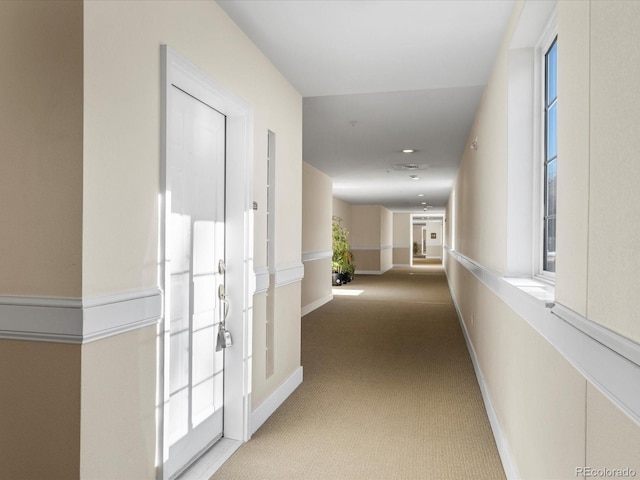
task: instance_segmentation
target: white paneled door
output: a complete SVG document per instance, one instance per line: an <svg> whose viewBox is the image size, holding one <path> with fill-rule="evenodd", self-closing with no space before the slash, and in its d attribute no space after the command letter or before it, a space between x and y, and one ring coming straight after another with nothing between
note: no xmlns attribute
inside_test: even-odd
<svg viewBox="0 0 640 480"><path fill-rule="evenodd" d="M165 418L165 444L168 448L167 472L169 477L179 472L201 453L223 436L224 350L216 348L218 333L225 314L225 299L218 294L224 287L225 231L225 129L226 117L208 105L172 85L168 94L168 113L166 175L166 207L165 232L166 252L165 275L165 334L169 336L165 344L165 396L168 400L168 414Z"/></svg>

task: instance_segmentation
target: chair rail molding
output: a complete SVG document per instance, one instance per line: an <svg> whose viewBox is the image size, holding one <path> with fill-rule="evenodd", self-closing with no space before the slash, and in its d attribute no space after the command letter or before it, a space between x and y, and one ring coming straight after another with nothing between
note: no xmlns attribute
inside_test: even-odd
<svg viewBox="0 0 640 480"><path fill-rule="evenodd" d="M159 287L131 292L120 292L112 294L82 298L61 298L14 296L0 296L0 339L7 339L77 344L84 344L129 331L154 325L160 320L162 309L162 295Z"/></svg>
<svg viewBox="0 0 640 480"><path fill-rule="evenodd" d="M614 404L638 425L640 425L640 345L587 319L567 308L527 291L528 287L519 287L513 278L505 278L469 259L458 252L445 248L446 253L472 274L543 337Z"/></svg>

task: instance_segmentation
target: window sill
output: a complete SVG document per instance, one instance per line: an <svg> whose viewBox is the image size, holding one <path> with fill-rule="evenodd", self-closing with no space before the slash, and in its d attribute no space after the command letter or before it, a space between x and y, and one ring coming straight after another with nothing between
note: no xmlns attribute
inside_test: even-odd
<svg viewBox="0 0 640 480"><path fill-rule="evenodd" d="M554 285L538 279L536 278L523 278L503 277L504 281L517 288L548 308L553 307L555 300L555 290Z"/></svg>

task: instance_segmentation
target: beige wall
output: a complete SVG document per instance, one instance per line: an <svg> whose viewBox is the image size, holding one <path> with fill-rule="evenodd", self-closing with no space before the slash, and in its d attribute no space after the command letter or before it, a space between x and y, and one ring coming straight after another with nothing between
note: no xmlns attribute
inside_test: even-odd
<svg viewBox="0 0 640 480"><path fill-rule="evenodd" d="M6 340L0 340L0 430L0 477L10 479L36 479L45 478L62 480L79 478L80 457L81 347L77 345Z"/></svg>
<svg viewBox="0 0 640 480"><path fill-rule="evenodd" d="M353 251L356 273L381 273L392 267L393 263L393 215L390 211L379 205L351 205L349 214L350 222L350 241Z"/></svg>
<svg viewBox="0 0 640 480"><path fill-rule="evenodd" d="M498 54L495 65L488 84L484 92L462 157L458 174L454 187L457 192L454 215L457 219L456 230L456 250L495 271L504 273L506 269L506 254L507 144L506 140L507 122L507 48L502 48ZM509 25L506 38L510 37L516 22L520 5L517 5ZM478 138L478 148L472 151L469 147L474 138Z"/></svg>
<svg viewBox="0 0 640 480"><path fill-rule="evenodd" d="M640 179L640 146L638 142L638 129L634 127L640 124L640 91L637 86L640 75L640 31L638 27L640 16L640 3L623 1L605 2L591 1L591 33L582 37L583 42L590 44L590 137L583 136L582 140L590 144L588 267L587 316L592 320L640 344L640 312L635 301L639 285L640 257L637 244L640 237L640 200L638 190ZM577 82L576 72L561 70L559 78ZM574 116L567 114L562 125L573 121Z"/></svg>
<svg viewBox="0 0 640 480"><path fill-rule="evenodd" d="M0 209L2 266L0 270L0 296L81 298L82 292L82 197L83 41L83 2L52 2L0 2L0 88L2 95L0 110ZM25 341L0 340L0 476L4 478L42 478L61 479L78 478L80 454L81 346Z"/></svg>
<svg viewBox="0 0 640 480"><path fill-rule="evenodd" d="M325 252L331 250L331 226L333 211L332 184L331 178L303 161L302 213L302 253Z"/></svg>
<svg viewBox="0 0 640 480"><path fill-rule="evenodd" d="M332 244L331 240L333 205L331 178L303 161L302 210L302 251L305 274L301 287L301 304L303 312L307 313L317 308L318 304L331 299L331 258ZM305 261L305 254L314 254L313 258Z"/></svg>
<svg viewBox="0 0 640 480"><path fill-rule="evenodd" d="M52 2L0 2L0 48L2 105L0 109L0 204L0 223L3 227L0 237L0 251L4 253L0 272L0 295L45 296L79 298L82 293L82 194L83 45L82 2Z"/></svg>
<svg viewBox="0 0 640 480"><path fill-rule="evenodd" d="M636 342L640 339L640 324L633 292L640 260L631 239L638 237L638 222L628 220L639 215L636 180L640 175L636 161L638 148L632 125L639 124L640 95L636 87L640 57L635 46L640 39L634 20L640 19L640 4L633 2L574 2L558 2L559 74L558 266L556 276L556 303L561 304ZM638 468L640 428L569 363L552 345L450 255L446 259L447 274L511 458L522 479L576 478L576 466ZM506 252L506 212L503 206L505 186L507 130L505 122L508 66L505 60L514 23L524 11L520 1L515 8L512 22L480 106L469 139L478 138L478 151L466 149L447 210L447 240L455 232L456 250L487 269L504 275ZM561 321L550 314L549 321Z"/></svg>
<svg viewBox="0 0 640 480"><path fill-rule="evenodd" d="M0 250L7 251L0 276L0 295L83 298L157 288L159 176L161 135L160 46L165 43L253 107L254 137L253 189L256 201L265 206L267 130L277 135L276 265L300 264L301 251L302 103L300 95L213 1L95 1L87 2L0 2L0 55L3 65L0 87L13 93L2 100L0 137L0 199L14 208L2 210L3 233L0 237ZM155 399L157 354L154 327L80 345L2 341L0 373L4 385L16 385L0 392L0 430L9 443L0 449L2 471L14 478L147 478L155 477ZM300 282L276 288L276 371L269 382L254 376L254 399L265 399L300 366ZM261 208L255 212L255 266L265 265L266 212ZM265 325L264 309L256 308L255 326ZM256 370L263 368L264 358L253 359Z"/></svg>
<svg viewBox="0 0 640 480"><path fill-rule="evenodd" d="M329 257L304 262L304 278L301 285L301 306L303 315L309 313L328 301L332 299L332 265L331 258Z"/></svg>
<svg viewBox="0 0 640 480"><path fill-rule="evenodd" d="M640 122L640 94L637 88L640 54L636 46L640 40L637 20L640 16L640 4L636 2L558 2L558 21L563 40L559 43L559 123L558 218L556 301L584 316L636 342L640 342L640 315L632 298L636 295L640 262L635 240L640 234L640 212L637 185L640 174L640 166L636 160L640 151L633 126Z"/></svg>
<svg viewBox="0 0 640 480"><path fill-rule="evenodd" d="M81 413L82 423L81 440L82 450L80 474L82 479L150 479L155 479L156 365L155 357L157 336L155 327L148 327L87 344L82 349L82 400ZM109 451L109 457L104 456Z"/></svg>
<svg viewBox="0 0 640 480"><path fill-rule="evenodd" d="M274 329L274 373L267 378L265 346L266 342L266 330L263 325L266 317L267 305L265 294L256 295L254 302L254 334L252 340L253 350L251 403L253 412L276 390L287 380L300 365L300 325L301 309L300 304L301 292L300 281L276 288L274 311L275 324Z"/></svg>
<svg viewBox="0 0 640 480"><path fill-rule="evenodd" d="M393 213L393 231L392 236L393 252L392 261L393 265L409 265L410 263L412 249L410 232L411 230L411 215L408 213Z"/></svg>
<svg viewBox="0 0 640 480"><path fill-rule="evenodd" d="M157 284L157 199L159 181L160 111L160 44L167 44L227 88L250 103L254 109L254 145L255 165L253 185L260 208L256 213L256 266L265 265L265 227L267 130L276 133L277 186L276 205L276 262L280 265L299 261L301 238L301 97L226 15L214 1L138 1L126 2L94 1L85 5L85 100L84 246L83 259L85 263L84 287L85 295L142 288Z"/></svg>
<svg viewBox="0 0 640 480"><path fill-rule="evenodd" d="M558 94L562 101L558 106L560 116L571 118L571 122L562 122L563 128L558 131L559 166L558 185L558 203L561 207L558 212L557 237L556 253L562 261L558 262L555 290L557 300L582 315L587 316L588 223L589 210L587 206L589 194L589 128L590 123L589 106L590 75L589 44L584 39L589 37L590 7L589 2L558 2L558 22L562 25L563 35L562 42L558 44L559 54L563 56L559 66L559 74L562 78L558 86ZM568 56L562 52L572 52Z"/></svg>
<svg viewBox="0 0 640 480"><path fill-rule="evenodd" d="M301 262L301 127L301 97L215 3L198 1L174 2L159 1L87 2L85 9L85 130L84 291L89 294L145 288L157 284L157 214L160 131L160 44L166 44L251 105L254 113L254 198L260 206L255 213L255 267L266 264L266 158L268 129L276 134L275 267ZM258 374L253 377L253 409L300 366L299 350L300 284L276 288L275 374L268 380ZM265 323L265 310L257 307L254 312L254 335L261 336ZM264 355L253 357L254 372L264 371ZM140 422L144 424L149 413L140 410ZM103 350L103 362L110 358L109 350ZM100 423L92 423L91 428L98 429Z"/></svg>
<svg viewBox="0 0 640 480"><path fill-rule="evenodd" d="M522 479L575 479L575 467L584 465L585 431L584 413L586 380L552 346L457 262L451 259L447 263L447 273L477 357L479 366L513 461Z"/></svg>
<svg viewBox="0 0 640 480"><path fill-rule="evenodd" d="M389 270L393 265L393 213L385 208L380 206L380 244L381 248L380 257L380 270L383 272Z"/></svg>
<svg viewBox="0 0 640 480"><path fill-rule="evenodd" d="M351 246L355 248L374 247L380 247L381 243L381 207L377 205L351 205L351 219L350 240Z"/></svg>
<svg viewBox="0 0 640 480"><path fill-rule="evenodd" d="M615 406L596 388L589 383L587 387L586 408L587 439L586 452L586 464L598 469L610 466L617 466L626 467L635 471L637 477L640 473L640 428L635 424Z"/></svg>
<svg viewBox="0 0 640 480"><path fill-rule="evenodd" d="M351 229L351 205L347 203L336 198L333 198L333 215L342 218L342 224L349 232Z"/></svg>

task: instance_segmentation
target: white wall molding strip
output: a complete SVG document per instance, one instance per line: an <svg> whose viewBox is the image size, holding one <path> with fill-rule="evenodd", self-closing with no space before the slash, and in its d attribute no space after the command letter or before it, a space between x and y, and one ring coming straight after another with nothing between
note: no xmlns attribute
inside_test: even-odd
<svg viewBox="0 0 640 480"><path fill-rule="evenodd" d="M275 287L278 287L301 281L304 276L304 266L301 262L292 264L277 266L275 272ZM267 267L259 267L254 270L255 280L255 290L252 294L257 294L266 293L269 287L270 281L270 273Z"/></svg>
<svg viewBox="0 0 640 480"><path fill-rule="evenodd" d="M258 294L267 292L269 285L269 272L267 267L259 267L254 271L255 277L255 289L253 294Z"/></svg>
<svg viewBox="0 0 640 480"><path fill-rule="evenodd" d="M121 333L155 324L160 318L162 314L162 296L159 289L153 289L138 292L97 297L90 298L83 302L83 343L97 340Z"/></svg>
<svg viewBox="0 0 640 480"><path fill-rule="evenodd" d="M330 294L323 297L309 304L302 307L301 312L301 316L304 316L322 306L332 300L334 295Z"/></svg>
<svg viewBox="0 0 640 480"><path fill-rule="evenodd" d="M559 304L554 304L551 310L552 314L556 315L588 335L634 363L640 366L640 346L628 339L619 335L588 319L568 308Z"/></svg>
<svg viewBox="0 0 640 480"><path fill-rule="evenodd" d="M353 251L359 251L366 250L379 251L397 248L390 244L389 244L388 245L366 246L352 246L349 248ZM401 247L404 248L406 247Z"/></svg>
<svg viewBox="0 0 640 480"><path fill-rule="evenodd" d="M265 401L252 412L250 420L250 434L253 435L262 425L297 388L303 382L303 367L301 366L295 370L293 374L278 387L275 392L270 395Z"/></svg>
<svg viewBox="0 0 640 480"><path fill-rule="evenodd" d="M304 276L304 265L301 263L296 263L292 264L286 265L276 267L275 278L275 287L279 287L293 283L298 282L302 280Z"/></svg>
<svg viewBox="0 0 640 480"><path fill-rule="evenodd" d="M640 425L640 364L634 362L640 354L640 346L616 333L609 331L563 306L551 304L547 301L539 299L514 285L494 272L481 266L458 253L447 249L446 252L468 270L492 291L496 296L517 313L567 359L570 363L638 425Z"/></svg>
<svg viewBox="0 0 640 480"><path fill-rule="evenodd" d="M301 257L303 263L305 262L322 259L328 258L332 258L333 251L329 250L327 251L307 252L303 252Z"/></svg>
<svg viewBox="0 0 640 480"><path fill-rule="evenodd" d="M159 289L155 288L136 292L119 293L82 299L73 299L34 297L20 297L12 296L0 297L0 339L8 339L78 344L87 343L128 331L156 324L160 317L162 309L162 297Z"/></svg>
<svg viewBox="0 0 640 480"><path fill-rule="evenodd" d="M56 299L36 297L0 297L0 339L7 339L41 341L78 344L82 343L82 301L78 299Z"/></svg>

